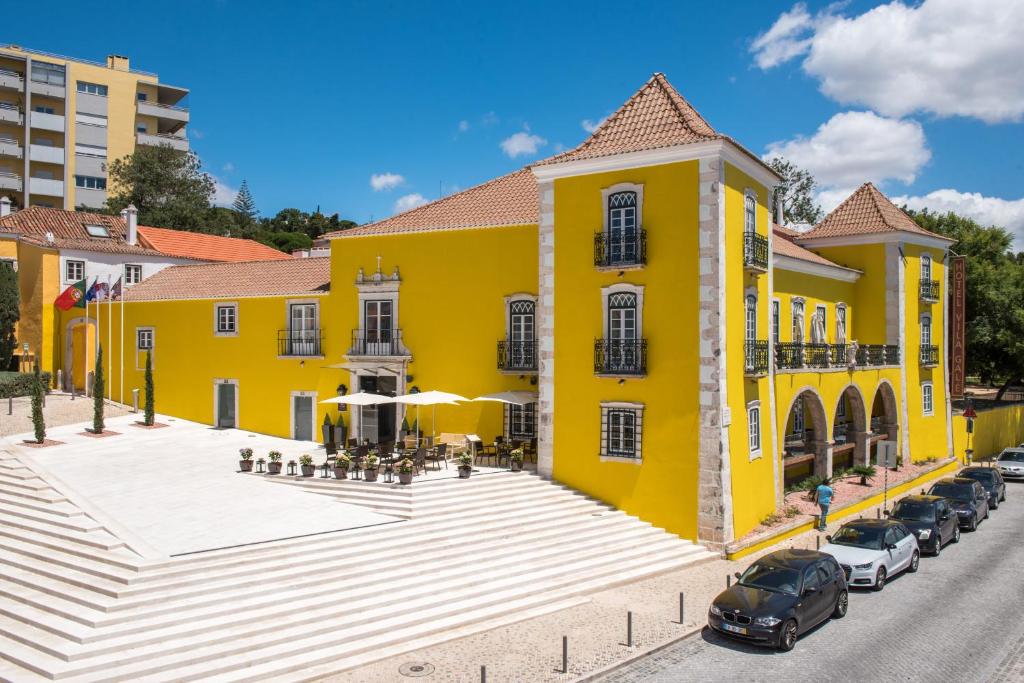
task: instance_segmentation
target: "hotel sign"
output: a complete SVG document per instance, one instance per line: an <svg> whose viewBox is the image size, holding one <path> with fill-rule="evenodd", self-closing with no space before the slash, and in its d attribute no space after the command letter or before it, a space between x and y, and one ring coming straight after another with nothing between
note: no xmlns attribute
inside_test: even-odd
<svg viewBox="0 0 1024 683"><path fill-rule="evenodd" d="M951 348L950 361L951 383L950 392L952 398L957 399L963 398L965 389L966 370L965 366L966 352L965 325L965 289L966 281L965 256L953 256L951 260L951 318L950 322Z"/></svg>

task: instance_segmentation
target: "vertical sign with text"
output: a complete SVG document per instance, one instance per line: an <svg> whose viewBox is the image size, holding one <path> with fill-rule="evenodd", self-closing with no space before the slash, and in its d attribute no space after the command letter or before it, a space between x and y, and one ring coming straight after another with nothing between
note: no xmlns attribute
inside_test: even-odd
<svg viewBox="0 0 1024 683"><path fill-rule="evenodd" d="M951 260L951 274L950 278L952 287L950 331L952 343L950 357L951 397L955 399L963 398L965 390L966 371L965 302L966 273L964 256L953 256Z"/></svg>

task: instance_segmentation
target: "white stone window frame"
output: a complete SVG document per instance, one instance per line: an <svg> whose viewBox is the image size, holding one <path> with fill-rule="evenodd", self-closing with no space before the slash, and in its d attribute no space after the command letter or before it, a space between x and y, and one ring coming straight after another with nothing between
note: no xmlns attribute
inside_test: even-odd
<svg viewBox="0 0 1024 683"><path fill-rule="evenodd" d="M932 381L928 380L921 383L922 409L922 416L934 416L934 386Z"/></svg>
<svg viewBox="0 0 1024 683"><path fill-rule="evenodd" d="M744 337L745 341L756 341L760 327L758 319L759 305L760 299L758 290L756 286L748 286L744 291L743 303L744 311ZM748 324L747 315L749 311L748 307L751 299L753 299L753 323L754 325L753 336L748 336Z"/></svg>
<svg viewBox="0 0 1024 683"><path fill-rule="evenodd" d="M528 301L534 303L534 341L537 337L538 319L538 296L530 293L514 293L504 297L505 307L505 333L506 339L510 339L511 327L511 309L514 303L524 301ZM397 303L393 303L393 307L397 307Z"/></svg>
<svg viewBox="0 0 1024 683"><path fill-rule="evenodd" d="M143 278L143 266L140 264L124 264L124 282L125 286L129 286L140 283ZM134 271L138 275L138 279L134 279L128 275Z"/></svg>
<svg viewBox="0 0 1024 683"><path fill-rule="evenodd" d="M609 300L614 294L623 293L633 293L636 298L636 340L644 339L643 324L643 308L644 286L627 283L618 283L601 288L602 302L602 339L609 339Z"/></svg>
<svg viewBox="0 0 1024 683"><path fill-rule="evenodd" d="M219 417L218 411L219 406L218 385L225 384L230 384L234 385L234 423L236 429L240 427L239 400L240 393L239 386L239 380L234 378L214 378L213 383L213 415L212 424L216 429Z"/></svg>
<svg viewBox="0 0 1024 683"><path fill-rule="evenodd" d="M289 438L294 439L296 425L295 412L295 398L300 397L312 397L311 429L312 441L316 440L318 422L317 418L318 392L314 391L303 391L298 390L290 392L289 401ZM238 421L237 414L237 388L236 391L236 425Z"/></svg>
<svg viewBox="0 0 1024 683"><path fill-rule="evenodd" d="M622 192L634 192L636 195L636 215L637 219L636 226L638 231L643 229L643 214L644 188L643 184L629 183L619 183L601 189L602 203L602 230L605 235L609 235L609 200L612 195Z"/></svg>
<svg viewBox="0 0 1024 683"><path fill-rule="evenodd" d="M821 326L824 337L819 343L828 344L827 334L828 332L827 317L827 306L824 304L816 304L814 316L818 317L820 313ZM812 325L812 333L813 331L813 323Z"/></svg>
<svg viewBox="0 0 1024 683"><path fill-rule="evenodd" d="M645 405L641 403L631 402L600 402L600 450L599 461L604 462L618 462L638 465L642 464L642 446L643 424ZM609 455L607 449L608 443L607 436L609 411L624 410L634 412L634 457L628 457L616 455Z"/></svg>
<svg viewBox="0 0 1024 683"><path fill-rule="evenodd" d="M214 315L214 337L237 337L239 334L238 330L239 324L239 307L238 302L230 301L226 302L216 302L213 309ZM233 324L231 331L222 331L220 323L221 309L231 309L233 312L232 320Z"/></svg>
<svg viewBox="0 0 1024 683"><path fill-rule="evenodd" d="M848 306L843 302L837 302L835 308L836 310L834 335L835 333L835 343L840 344L845 344L849 338ZM841 319L843 324L841 336L839 323Z"/></svg>
<svg viewBox="0 0 1024 683"><path fill-rule="evenodd" d="M290 339L294 332L292 328L292 305L314 305L314 323L313 330L320 344L320 355L283 356L279 356L279 358L288 358L311 359L324 358L322 339L319 339L320 329L322 321L321 303L319 298L298 298L296 299L286 299L284 303L285 311L285 328Z"/></svg>
<svg viewBox="0 0 1024 683"><path fill-rule="evenodd" d="M365 337L366 331L366 321L365 316L367 301L390 301L392 309L392 333L396 332L401 329L399 311L399 292L401 281L388 279L379 281L368 280L356 284L357 290L357 307L358 335ZM404 340L400 340L400 344L403 351L405 350Z"/></svg>
<svg viewBox="0 0 1024 683"><path fill-rule="evenodd" d="M760 400L752 400L746 404L748 446L749 454L749 460L753 461L760 458L763 454L761 432L762 427L761 420L761 409ZM756 424L756 432L753 426ZM756 440L756 444L752 443Z"/></svg>
<svg viewBox="0 0 1024 683"><path fill-rule="evenodd" d="M930 281L934 278L932 276L933 270L933 260L930 254L926 253L922 253L920 257L920 280L922 283Z"/></svg>
<svg viewBox="0 0 1024 683"><path fill-rule="evenodd" d="M758 195L757 191L751 187L744 190L744 203L743 207L744 225L743 223L744 234L757 234L757 217ZM749 230L747 225L748 209L748 201L752 201L753 211L752 219Z"/></svg>
<svg viewBox="0 0 1024 683"><path fill-rule="evenodd" d="M934 345L934 329L932 323L932 315L929 313L921 313L919 321L919 325L920 343L922 346L927 345ZM926 341L925 336L925 332L926 328L928 332Z"/></svg>
<svg viewBox="0 0 1024 683"><path fill-rule="evenodd" d="M64 263L64 284L73 284L86 278L85 277L86 262L84 260L74 259L67 259ZM76 269L80 268L80 275L76 277L72 276L70 271L73 265Z"/></svg>
<svg viewBox="0 0 1024 683"><path fill-rule="evenodd" d="M802 297L792 297L791 302L791 343L805 343L806 335L806 300ZM797 334L797 308L799 305L799 319L800 323L799 336Z"/></svg>
<svg viewBox="0 0 1024 683"><path fill-rule="evenodd" d="M772 308L770 312L770 332L774 344L781 343L781 300L774 296L771 301L772 303Z"/></svg>
<svg viewBox="0 0 1024 683"><path fill-rule="evenodd" d="M155 369L155 327L151 326L138 326L135 330L135 344L136 370L145 370L145 358L147 354L152 357L152 365ZM142 337L143 334L148 334L149 339L149 343L148 347L141 345Z"/></svg>

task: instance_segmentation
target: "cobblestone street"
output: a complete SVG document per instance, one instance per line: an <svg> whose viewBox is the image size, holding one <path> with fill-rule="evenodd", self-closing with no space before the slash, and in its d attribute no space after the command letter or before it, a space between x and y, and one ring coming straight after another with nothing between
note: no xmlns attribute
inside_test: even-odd
<svg viewBox="0 0 1024 683"><path fill-rule="evenodd" d="M818 681L822 680L1004 682L1024 682L1024 627L1019 614L1024 601L1024 584L1020 580L1020 567L1024 565L1024 546L1020 542L1020 530L1024 524L1024 486L1010 482L1007 499L975 533L964 533L959 544L946 546L940 558L924 557L918 574L897 576L881 593L858 590L851 594L849 613L846 619L829 621L802 637L793 652L781 653L727 640L708 629L600 679L607 683L730 680L763 681Z"/></svg>

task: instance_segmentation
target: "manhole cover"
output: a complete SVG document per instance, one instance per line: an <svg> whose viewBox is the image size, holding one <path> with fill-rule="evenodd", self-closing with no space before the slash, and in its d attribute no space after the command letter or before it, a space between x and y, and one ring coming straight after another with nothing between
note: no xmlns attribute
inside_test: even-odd
<svg viewBox="0 0 1024 683"><path fill-rule="evenodd" d="M399 667L399 671L403 676L412 677L422 677L427 676L433 673L435 669L434 665L424 662L410 662L404 664Z"/></svg>

